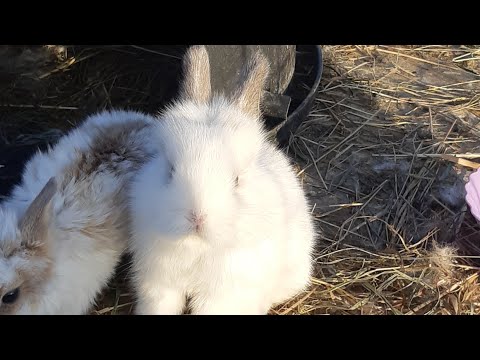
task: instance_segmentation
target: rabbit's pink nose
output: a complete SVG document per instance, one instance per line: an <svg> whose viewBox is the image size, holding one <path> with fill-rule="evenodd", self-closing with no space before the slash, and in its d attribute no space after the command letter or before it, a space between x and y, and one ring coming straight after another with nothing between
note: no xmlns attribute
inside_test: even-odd
<svg viewBox="0 0 480 360"><path fill-rule="evenodd" d="M191 220L196 232L199 232L201 229L205 221L205 216L200 214L194 213L192 211L191 216Z"/></svg>

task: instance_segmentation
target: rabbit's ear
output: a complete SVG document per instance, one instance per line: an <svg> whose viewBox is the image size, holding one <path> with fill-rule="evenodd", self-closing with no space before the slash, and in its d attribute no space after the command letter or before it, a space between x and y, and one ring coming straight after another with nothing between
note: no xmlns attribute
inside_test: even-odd
<svg viewBox="0 0 480 360"><path fill-rule="evenodd" d="M251 115L257 117L261 116L261 109L260 107L265 85L269 74L270 68L268 61L262 53L256 52L249 60L242 70L238 86L234 96L234 101L242 110Z"/></svg>
<svg viewBox="0 0 480 360"><path fill-rule="evenodd" d="M185 54L183 60L183 80L180 86L180 96L181 100L190 100L199 103L205 103L209 101L211 96L211 86L209 57L205 46L196 45L190 47Z"/></svg>
<svg viewBox="0 0 480 360"><path fill-rule="evenodd" d="M29 249L37 248L47 242L49 221L51 216L51 200L57 189L57 184L54 178L52 177L33 201L27 209L23 217L19 223L19 228L22 238L22 245Z"/></svg>

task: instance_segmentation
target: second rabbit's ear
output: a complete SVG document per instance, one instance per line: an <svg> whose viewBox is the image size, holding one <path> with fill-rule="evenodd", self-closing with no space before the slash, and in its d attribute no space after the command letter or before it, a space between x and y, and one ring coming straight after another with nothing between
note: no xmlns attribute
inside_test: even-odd
<svg viewBox="0 0 480 360"><path fill-rule="evenodd" d="M19 223L19 228L22 238L22 243L26 248L33 249L40 247L46 243L48 239L48 229L51 212L51 200L57 189L56 180L52 177L43 188L27 209Z"/></svg>
<svg viewBox="0 0 480 360"><path fill-rule="evenodd" d="M270 67L268 62L264 55L257 51L251 58L243 69L240 77L240 81L234 95L234 100L241 109L247 113L255 117L259 117L262 113L260 108L262 97L267 79L269 74Z"/></svg>
<svg viewBox="0 0 480 360"><path fill-rule="evenodd" d="M183 74L183 79L180 88L180 99L193 101L199 103L204 103L209 101L211 96L210 66L208 53L205 46L196 45L189 48L184 55L182 68Z"/></svg>

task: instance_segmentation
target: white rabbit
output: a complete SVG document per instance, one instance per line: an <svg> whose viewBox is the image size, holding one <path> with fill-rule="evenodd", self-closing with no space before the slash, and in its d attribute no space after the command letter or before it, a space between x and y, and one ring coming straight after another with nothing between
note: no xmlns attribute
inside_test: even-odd
<svg viewBox="0 0 480 360"><path fill-rule="evenodd" d="M181 314L188 304L192 314L267 314L273 305L284 302L309 287L313 265L312 254L316 237L309 205L298 180L287 157L266 139L261 118L260 104L262 91L270 66L260 53L253 57L243 71L240 84L232 99L211 94L208 53L204 47L192 46L184 57L184 77L179 100L167 108L161 115L155 131L162 150L135 175L131 188L132 234L130 247L133 257L133 281L137 296L136 314Z"/></svg>
<svg viewBox="0 0 480 360"><path fill-rule="evenodd" d="M133 174L156 150L147 140L149 128L156 120L152 117L132 111L106 111L88 117L84 123L61 139L56 145L44 152L38 152L26 163L21 183L15 186L9 199L0 205L0 314L84 314L93 306L95 298L107 283L113 274L122 254L126 249L130 226L127 209L128 201L127 186Z"/></svg>

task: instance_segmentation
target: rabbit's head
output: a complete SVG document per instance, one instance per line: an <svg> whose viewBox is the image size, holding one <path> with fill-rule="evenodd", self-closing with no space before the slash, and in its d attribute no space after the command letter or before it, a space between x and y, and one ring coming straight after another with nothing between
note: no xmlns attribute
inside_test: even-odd
<svg viewBox="0 0 480 360"><path fill-rule="evenodd" d="M52 208L51 204L52 198L56 191L56 180L52 177L27 209L23 216L19 219L12 209L0 209L0 314L13 314L27 312L35 308L37 300L41 297L45 290L44 286L47 282L50 275L51 263L49 252L50 223Z"/></svg>
<svg viewBox="0 0 480 360"><path fill-rule="evenodd" d="M141 205L136 208L144 210L136 218L143 223L154 223L155 232L173 240L192 235L215 242L232 238L231 234L239 219L239 208L248 209L250 194L249 183L259 181L258 173L263 171L258 165L258 159L266 140L266 136L261 118L261 98L270 67L267 61L259 52L253 56L242 71L236 91L230 98L211 92L208 54L204 46L193 46L186 53L183 65L184 78L180 88L180 97L159 116L158 131L163 150L157 158L145 167L136 181L135 202Z"/></svg>

